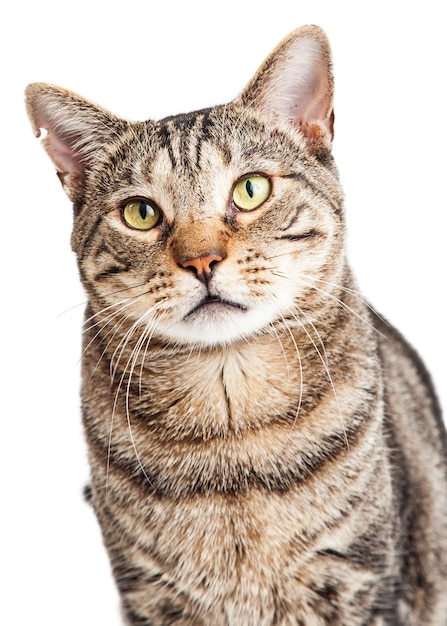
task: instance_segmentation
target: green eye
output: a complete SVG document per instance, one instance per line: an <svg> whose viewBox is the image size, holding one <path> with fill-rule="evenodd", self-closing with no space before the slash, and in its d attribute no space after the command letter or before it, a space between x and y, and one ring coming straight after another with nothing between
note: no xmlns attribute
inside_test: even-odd
<svg viewBox="0 0 447 626"><path fill-rule="evenodd" d="M158 224L160 217L160 213L159 209L146 201L145 200L135 199L126 203L122 211L123 218L127 225L138 230L148 230L153 228Z"/></svg>
<svg viewBox="0 0 447 626"><path fill-rule="evenodd" d="M234 188L233 193L233 202L240 210L250 211L255 209L265 202L271 192L271 184L268 178L258 175L254 175L244 178L238 182Z"/></svg>

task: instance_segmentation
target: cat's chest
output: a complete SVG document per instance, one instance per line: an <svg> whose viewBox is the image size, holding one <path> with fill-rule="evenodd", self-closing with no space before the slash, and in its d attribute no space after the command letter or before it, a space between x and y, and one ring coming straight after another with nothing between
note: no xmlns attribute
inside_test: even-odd
<svg viewBox="0 0 447 626"><path fill-rule="evenodd" d="M106 500L107 519L103 520L106 534L111 532L110 541L114 543L113 529L119 528L123 550L131 552L134 566L143 572L145 580L157 579L165 589L175 586L181 602L185 601L208 616L206 624L226 623L227 615L233 615L234 623L261 626L273 623L278 606L294 615L298 605L313 619L317 619L313 607L314 598L321 603L318 590L328 584L335 584L335 573L323 555L345 550L355 536L354 524L346 520L342 510L348 506L349 496L347 485L328 475L316 489L312 480L286 492L257 489L235 494L203 494L179 499L154 496L142 499L135 494L121 495L120 504L112 490ZM347 582L352 574L343 563L338 565L337 580ZM150 585L141 591L146 599L151 591ZM336 500L327 500L329 491ZM356 489L361 490L365 485L357 484Z"/></svg>
<svg viewBox="0 0 447 626"><path fill-rule="evenodd" d="M283 419L289 414L292 420L301 407L303 396L302 373L297 355L290 351L288 357L282 343L265 339L257 344L202 353L187 353L171 356L149 351L134 362L123 356L111 380L110 373L114 365L100 356L101 346L90 346L84 361L83 394L90 407L97 427L113 439L110 429L117 435L133 430L136 438L141 434L146 443L198 441L231 436L238 437L249 431L258 430Z"/></svg>
<svg viewBox="0 0 447 626"><path fill-rule="evenodd" d="M84 421L93 463L103 475L99 480L109 486L115 480L117 490L140 489L146 492L187 496L212 491L231 493L260 486L269 490L286 487L345 450L348 432L357 433L363 411L369 410L364 390L374 382L374 374L363 368L339 381L328 377L321 359L306 359L288 346L285 339L276 342L267 337L251 345L201 354L186 354L171 360L164 354L147 352L145 363L133 363L131 367L118 372L110 385L110 365L106 359L98 360L92 345L84 358L83 395ZM336 395L330 382L337 385Z"/></svg>
<svg viewBox="0 0 447 626"><path fill-rule="evenodd" d="M170 359L160 352L146 353L144 363L122 358L126 365L110 386L109 364L96 356L84 358L84 417L92 464L94 501L108 544L130 555L145 581L161 581L165 589L188 590L186 606L194 605L212 624L226 623L229 614L233 623L262 626L273 623L279 607L286 613L296 612L297 606L317 624L314 606L321 604L320 594L335 576L329 556L342 551L354 540L355 524L375 513L351 508L373 484L385 485L383 447L379 444L381 406L365 391L377 387L379 376L371 361L329 381L322 358L311 359L302 342L299 355L293 340L271 341L266 337L255 344L203 354L193 353ZM353 577L347 565L337 563L337 576L343 586ZM151 592L150 586L141 591L145 603Z"/></svg>

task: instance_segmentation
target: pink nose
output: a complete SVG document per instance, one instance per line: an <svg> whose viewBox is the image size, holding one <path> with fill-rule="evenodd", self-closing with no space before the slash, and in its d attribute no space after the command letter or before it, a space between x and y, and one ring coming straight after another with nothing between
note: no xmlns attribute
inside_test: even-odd
<svg viewBox="0 0 447 626"><path fill-rule="evenodd" d="M192 269L196 273L199 278L205 274L206 275L211 274L213 265L223 260L223 257L217 254L213 254L204 257L188 259L181 263L181 266L186 269Z"/></svg>

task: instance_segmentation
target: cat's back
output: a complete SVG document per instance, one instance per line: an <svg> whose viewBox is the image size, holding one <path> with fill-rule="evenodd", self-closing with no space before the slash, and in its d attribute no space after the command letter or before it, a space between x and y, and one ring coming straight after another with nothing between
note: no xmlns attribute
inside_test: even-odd
<svg viewBox="0 0 447 626"><path fill-rule="evenodd" d="M423 617L429 623L444 624L444 612L447 608L447 557L439 551L439 545L447 543L447 437L440 406L429 374L419 355L397 330L375 315L374 323L378 331L378 346L385 384L384 395L384 425L392 471L394 500L399 526L395 532L401 537L397 547L402 556L400 570L404 596L412 598ZM436 603L422 599L421 589L431 589L434 597L437 591L444 600L444 610L440 609L439 617L432 621L431 609Z"/></svg>
<svg viewBox="0 0 447 626"><path fill-rule="evenodd" d="M445 473L447 466L447 437L440 405L429 373L424 363L418 353L398 331L378 315L374 315L374 324L378 332L378 338L379 354L384 372L385 388L385 399L389 416L394 425L398 429L402 428L402 435L407 439L414 442L413 433L418 435L419 444L425 442L443 462L441 464Z"/></svg>

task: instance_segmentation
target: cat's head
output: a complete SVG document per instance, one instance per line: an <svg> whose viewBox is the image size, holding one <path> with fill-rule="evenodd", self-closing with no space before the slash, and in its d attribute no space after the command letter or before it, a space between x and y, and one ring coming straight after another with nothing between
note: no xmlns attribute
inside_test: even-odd
<svg viewBox="0 0 447 626"><path fill-rule="evenodd" d="M77 255L82 280L95 314L116 324L123 318L164 340L205 346L230 343L260 332L269 332L289 319L302 324L319 316L322 290L339 279L343 255L342 197L330 152L333 132L333 83L329 45L323 32L318 27L305 27L292 32L265 61L241 95L227 105L156 121L133 124L70 92L50 85L37 83L27 88L27 108L37 137L44 128L47 132L43 143L74 206L73 246Z"/></svg>

